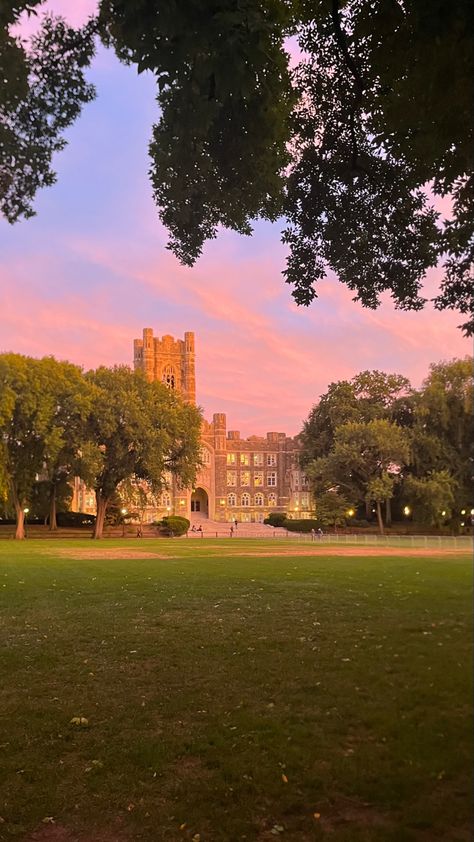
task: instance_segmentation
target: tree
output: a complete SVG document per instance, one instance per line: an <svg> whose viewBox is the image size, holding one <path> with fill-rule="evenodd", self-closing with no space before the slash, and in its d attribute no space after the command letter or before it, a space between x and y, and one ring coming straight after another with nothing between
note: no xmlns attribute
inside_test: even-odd
<svg viewBox="0 0 474 842"><path fill-rule="evenodd" d="M316 506L316 516L317 520L322 526L329 527L336 527L345 524L349 507L347 498L340 494L335 488L324 492L318 495Z"/></svg>
<svg viewBox="0 0 474 842"><path fill-rule="evenodd" d="M40 360L15 354L2 354L0 358L0 470L16 515L16 538L24 539L24 510L29 507L34 484L49 460L54 463L64 441L65 430L56 424L58 400L56 385L59 364L50 357Z"/></svg>
<svg viewBox="0 0 474 842"><path fill-rule="evenodd" d="M94 24L90 23L77 31L70 27L60 18L44 17L40 27L28 46L12 32L22 13L34 13L44 0L2 0L0 11L0 65L2 76L0 92L0 210L9 222L13 223L22 217L28 218L34 214L32 203L38 188L52 185L56 178L51 166L53 155L65 147L64 131L72 124L79 114L83 105L95 97L94 87L86 81L84 71L89 65L94 53Z"/></svg>
<svg viewBox="0 0 474 842"><path fill-rule="evenodd" d="M453 481L450 492L453 496L453 511L455 519L459 520L462 508L471 507L472 489L474 470L474 452L472 440L474 413L474 383L472 361L468 358L433 364L417 398L413 431L413 465L410 473L419 479L427 478L427 488L434 488L433 477L445 476L447 472ZM450 508L447 500L443 509Z"/></svg>
<svg viewBox="0 0 474 842"><path fill-rule="evenodd" d="M337 428L343 424L350 422L366 422L380 418L400 422L404 427L409 425L412 412L411 406L413 391L408 379L401 375L374 371L363 371L349 381L340 381L330 384L327 391L313 407L304 423L300 438L302 447L301 456L302 468L316 458L327 455L332 448Z"/></svg>
<svg viewBox="0 0 474 842"><path fill-rule="evenodd" d="M455 506L455 500L456 482L452 475L446 470L428 472L426 476L419 478L412 475L407 476L404 482L404 495L414 508L416 520L426 525L440 527L446 520L450 520Z"/></svg>
<svg viewBox="0 0 474 842"><path fill-rule="evenodd" d="M95 395L93 387L86 381L80 368L68 362L59 362L52 358L44 358L43 365L49 368L49 387L52 391L55 405L49 448L45 453L45 459L42 474L49 488L49 513L48 517L49 529L53 531L57 529L56 511L58 490L76 475L81 475L81 461L80 454L86 445L87 423Z"/></svg>
<svg viewBox="0 0 474 842"><path fill-rule="evenodd" d="M368 500L376 502L380 531L383 532L383 522L381 514L380 503L389 499L393 493L393 485L401 471L410 460L410 438L406 431L386 419L377 419L367 422L351 422L338 427L335 434L333 447L327 456L315 460L307 466L306 471L312 483L317 502L319 493L334 491L352 500Z"/></svg>
<svg viewBox="0 0 474 842"><path fill-rule="evenodd" d="M106 368L102 367L87 374L86 378L97 390L93 411L89 417L88 437L93 446L87 459L98 508L93 538L101 538L107 509L121 483L132 478L147 481L155 494L166 484L166 473L170 472L178 478L185 487L193 483L200 460L200 440L201 414L195 406L183 402L180 397L157 382L147 382L140 372L133 372L126 367Z"/></svg>
<svg viewBox="0 0 474 842"><path fill-rule="evenodd" d="M316 284L331 269L364 306L375 308L386 291L401 309L420 309L424 304L422 286L427 269L444 260L445 275L434 306L455 309L468 316L463 330L473 333L474 171L474 8L470 0L365 0L216 0L211 4L203 0L99 0L98 29L105 44L112 45L120 58L156 75L161 118L153 128L150 176L160 216L170 233L169 246L182 262L191 266L220 225L249 235L254 218L286 218L283 241L290 247L285 277L298 304L307 305L317 297ZM7 202L3 209L12 220L31 211L30 201L38 185L51 182L49 151L64 126L55 110L45 144L47 163L35 160L36 145L22 142L23 123L12 135L13 150L20 149L23 185L19 201ZM58 90L72 106L66 110L69 123L88 96L79 71L90 61L93 24L73 41L78 51L70 60L78 83L70 89L44 66L48 92ZM8 27L28 4L23 0L8 0L3 25L9 97L26 104L24 58L12 42ZM292 75L284 45L288 35L295 35L305 56ZM432 207L432 194L453 197L452 214L443 221ZM52 106L46 95L32 99L39 127ZM57 33L44 36L53 49L53 69L61 53ZM33 46L30 67L38 60ZM46 55L40 42L36 52Z"/></svg>

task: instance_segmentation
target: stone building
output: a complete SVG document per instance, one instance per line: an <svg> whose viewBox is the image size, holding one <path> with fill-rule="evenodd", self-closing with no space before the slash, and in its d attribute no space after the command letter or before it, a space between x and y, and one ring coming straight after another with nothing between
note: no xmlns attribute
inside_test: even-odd
<svg viewBox="0 0 474 842"><path fill-rule="evenodd" d="M168 513L178 514L195 519L222 521L260 522L271 512L285 512L292 517L309 517L312 505L308 482L298 464L298 440L280 432L269 432L264 436L255 435L242 439L238 431L227 429L226 414L216 412L210 421L203 420L202 435L202 466L197 477L195 489L180 491L170 477L169 488L144 512L144 520L152 521ZM134 368L144 371L148 380L159 380L169 388L177 390L187 401L196 402L195 358L195 338L193 332L186 332L183 340L167 335L154 337L152 328L144 328L142 339L134 340Z"/></svg>

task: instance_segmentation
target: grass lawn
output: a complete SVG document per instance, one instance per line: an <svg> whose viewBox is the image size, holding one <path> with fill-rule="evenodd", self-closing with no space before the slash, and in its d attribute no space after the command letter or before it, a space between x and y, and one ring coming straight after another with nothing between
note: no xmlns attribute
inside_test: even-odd
<svg viewBox="0 0 474 842"><path fill-rule="evenodd" d="M274 540L110 540L99 544L87 540L0 542L0 839L48 842L147 842L269 840L327 840L331 842L464 842L470 838L472 780L470 655L471 563L469 555L330 555L331 549L291 546L276 549ZM71 724L72 717L85 717L87 724Z"/></svg>

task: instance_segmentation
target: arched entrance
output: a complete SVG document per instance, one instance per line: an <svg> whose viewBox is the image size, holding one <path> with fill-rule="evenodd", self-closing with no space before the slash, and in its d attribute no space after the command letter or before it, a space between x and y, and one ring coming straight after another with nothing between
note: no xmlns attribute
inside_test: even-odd
<svg viewBox="0 0 474 842"><path fill-rule="evenodd" d="M200 517L205 518L209 518L209 500L207 492L202 487L198 487L192 492L191 501L191 513L199 514Z"/></svg>

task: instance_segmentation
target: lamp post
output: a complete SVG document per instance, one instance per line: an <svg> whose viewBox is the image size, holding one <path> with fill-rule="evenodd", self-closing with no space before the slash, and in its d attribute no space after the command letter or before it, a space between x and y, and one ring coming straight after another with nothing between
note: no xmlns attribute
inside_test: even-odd
<svg viewBox="0 0 474 842"><path fill-rule="evenodd" d="M28 507L26 507L23 509L24 517L24 533L25 539L27 536L27 516L29 512L30 511Z"/></svg>
<svg viewBox="0 0 474 842"><path fill-rule="evenodd" d="M121 510L122 520L122 537L125 537L125 522L124 518L127 513L127 509L126 508L122 508Z"/></svg>

